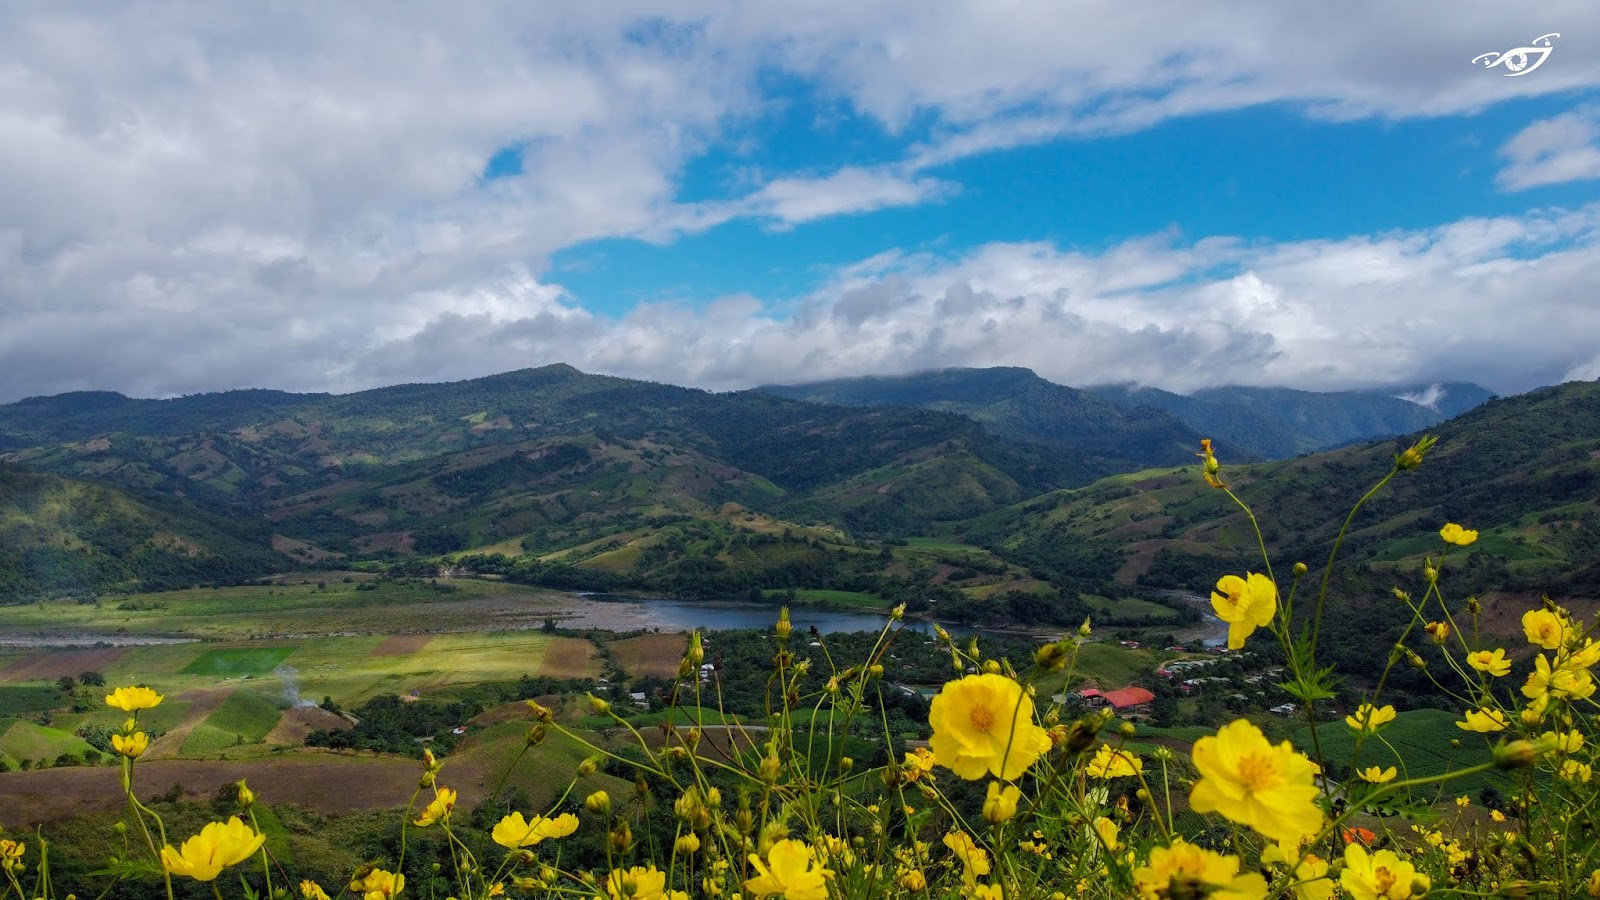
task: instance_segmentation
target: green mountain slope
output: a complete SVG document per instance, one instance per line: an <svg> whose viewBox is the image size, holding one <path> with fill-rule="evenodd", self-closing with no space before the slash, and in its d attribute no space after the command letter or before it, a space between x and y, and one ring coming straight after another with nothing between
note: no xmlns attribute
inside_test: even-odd
<svg viewBox="0 0 1600 900"><path fill-rule="evenodd" d="M886 406L934 409L963 415L1010 439L1040 442L1058 450L1084 454L1101 465L1102 474L1133 468L1182 463L1200 436L1172 415L1152 407L1122 408L1091 393L1047 382L1026 368L949 369L896 377L851 378L785 386L763 386L757 390L779 397L850 406Z"/></svg>
<svg viewBox="0 0 1600 900"><path fill-rule="evenodd" d="M139 499L107 486L66 479L0 463L0 604L50 594L88 595L112 591L157 590L209 582L233 582L262 575L282 567L287 561L269 549L268 532L252 521L229 521L174 500Z"/></svg>
<svg viewBox="0 0 1600 900"><path fill-rule="evenodd" d="M1187 396L1152 388L1117 385L1090 388L1094 394L1127 410L1147 406L1167 411L1200 433L1213 436L1229 435L1236 459L1276 459L1414 432L1471 409L1494 395L1473 384L1442 384L1389 392L1311 392L1287 389L1232 386L1203 389Z"/></svg>

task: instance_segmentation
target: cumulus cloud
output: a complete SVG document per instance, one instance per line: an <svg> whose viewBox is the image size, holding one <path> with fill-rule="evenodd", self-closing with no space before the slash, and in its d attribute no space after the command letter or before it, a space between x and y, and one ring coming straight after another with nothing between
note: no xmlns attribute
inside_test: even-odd
<svg viewBox="0 0 1600 900"><path fill-rule="evenodd" d="M1600 178L1600 108L1587 107L1533 123L1506 142L1499 153L1508 163L1497 175L1497 183L1507 189L1516 190L1580 180Z"/></svg>
<svg viewBox="0 0 1600 900"><path fill-rule="evenodd" d="M594 239L621 238L666 243L741 216L783 225L938 200L961 188L925 168L955 157L1070 134L1137 128L1170 117L1279 101L1324 117L1406 117L1471 111L1513 97L1600 85L1600 49L1564 42L1535 78L1491 78L1466 60L1542 29L1513 6L1372 2L1317 9L1232 2L1195 17L1189 3L945 2L904 6L809 0L775 6L711 0L663 0L644 13L635 3L533 4L507 1L461 8L294 4L6 5L0 15L0 400L89 387L153 396L250 386L323 391L474 374L559 360L606 371L718 386L930 365L1020 363L1075 382L1135 377L1179 386L1233 379L1334 383L1397 367L1405 347L1420 347L1407 364L1502 355L1481 327L1445 325L1425 342L1411 320L1388 329L1401 296L1449 318L1428 291L1481 315L1518 313L1528 334L1595 336L1579 312L1529 313L1506 298L1560 296L1594 274L1588 255L1549 249L1538 229L1569 235L1588 212L1315 244L1251 245L1225 237L1188 243L1161 234L1090 257L1044 245L996 244L951 260L896 253L855 266L782 318L767 310L772 297L734 298L706 310L647 305L616 321L591 314L547 274L552 253ZM690 203L679 195L686 165L774 104L762 84L775 71L894 131L920 124L921 145L893 164L819 166L811 176L775 173L729 197ZM1568 0L1541 4L1538 14L1575 33L1600 31L1600 6ZM486 163L508 149L521 159L521 173L485 180ZM1351 283L1390 305L1347 299ZM1425 349L1459 328L1452 351ZM1546 248L1531 259L1516 242ZM1236 278L1207 274L1232 264Z"/></svg>

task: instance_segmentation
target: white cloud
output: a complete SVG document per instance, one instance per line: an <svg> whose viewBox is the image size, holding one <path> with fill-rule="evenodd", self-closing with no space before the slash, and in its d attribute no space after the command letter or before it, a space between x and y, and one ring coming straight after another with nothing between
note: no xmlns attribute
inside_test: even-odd
<svg viewBox="0 0 1600 900"><path fill-rule="evenodd" d="M1600 33L1600 7L1575 0L1520 7L1434 2L1307 6L1152 4L950 1L911 5L815 0L773 5L681 0L652 5L505 2L457 7L270 4L7 5L0 16L0 400L84 387L158 395L256 385L319 390L475 374L563 359L589 368L717 386L929 365L1023 363L1073 381L1149 376L1175 387L1231 378L1326 383L1503 348L1500 332L1595 337L1581 311L1530 312L1527 298L1571 296L1593 272L1592 245L1529 259L1506 248L1549 231L1572 240L1575 219L1500 220L1338 242L1256 246L1223 237L1186 244L1162 234L1091 256L1033 244L992 245L953 262L891 253L848 272L784 319L743 298L704 312L647 306L616 322L591 315L545 273L550 254L592 239L631 238L663 243L744 215L786 224L939 200L960 189L917 166L989 149L1265 102L1292 103L1324 117L1437 115L1600 84L1600 47L1565 41L1534 77L1501 79L1469 65L1471 55L1557 28ZM778 101L761 93L773 71L893 128L926 123L931 138L898 164L820 163L815 178L779 172L722 201L688 204L679 197L685 165ZM1446 352L1393 313L1402 300L1462 335ZM506 147L522 147L523 174L483 183L485 162ZM1237 278L1201 277L1213 265L1233 265ZM1479 316L1517 318L1486 333ZM1347 360L1334 336L1357 334ZM1520 292L1525 306L1495 305Z"/></svg>
<svg viewBox="0 0 1600 900"><path fill-rule="evenodd" d="M1533 123L1506 142L1499 153L1508 165L1497 175L1496 182L1509 190L1521 190L1546 185L1600 178L1600 109L1587 107Z"/></svg>
<svg viewBox="0 0 1600 900"><path fill-rule="evenodd" d="M916 205L948 196L957 189L952 183L932 178L908 178L883 169L873 170L849 166L823 178L783 177L772 180L747 199L748 207L757 214L777 218L785 226L837 215L861 213L892 207Z"/></svg>

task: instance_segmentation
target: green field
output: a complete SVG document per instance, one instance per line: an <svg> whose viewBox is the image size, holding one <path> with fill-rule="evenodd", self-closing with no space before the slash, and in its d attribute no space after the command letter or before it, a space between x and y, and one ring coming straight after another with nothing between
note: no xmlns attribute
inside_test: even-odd
<svg viewBox="0 0 1600 900"><path fill-rule="evenodd" d="M1080 594L1078 598L1095 611L1117 619L1140 619L1145 618L1167 620L1176 618L1177 611L1165 605L1156 602L1135 597L1124 597L1113 599L1098 595Z"/></svg>
<svg viewBox="0 0 1600 900"><path fill-rule="evenodd" d="M181 754L186 757L196 757L214 754L234 745L259 743L277 723L281 715L281 696L237 689L201 723L195 727L184 741Z"/></svg>
<svg viewBox="0 0 1600 900"><path fill-rule="evenodd" d="M869 593L839 590L815 589L804 589L794 591L796 601L802 603L859 608L882 609L887 605L881 597ZM786 590L769 589L762 592L765 597L780 597L787 594Z"/></svg>
<svg viewBox="0 0 1600 900"><path fill-rule="evenodd" d="M58 708L64 704L64 694L53 685L0 685L0 718L17 716L24 713L37 712Z"/></svg>
<svg viewBox="0 0 1600 900"><path fill-rule="evenodd" d="M1423 709L1399 714L1396 720L1380 730L1377 736L1364 742L1358 768L1397 766L1401 778L1429 777L1481 764L1492 760L1488 742L1480 735L1462 731L1455 726L1458 716L1442 710ZM1330 764L1347 765L1355 746L1354 735L1342 720L1317 726L1322 748ZM1465 794L1474 794L1486 784L1492 783L1504 789L1510 782L1500 776L1491 774L1468 777L1434 789L1426 796L1453 797ZM1294 734L1294 743L1309 755L1312 751L1308 732L1302 728ZM1451 748L1451 740L1460 740L1460 749Z"/></svg>
<svg viewBox="0 0 1600 900"><path fill-rule="evenodd" d="M0 721L0 754L15 761L30 759L42 761L53 761L62 753L79 754L92 748L87 742L68 731L59 728L42 726L28 721L12 721L8 727Z"/></svg>
<svg viewBox="0 0 1600 900"><path fill-rule="evenodd" d="M256 676L268 674L296 651L297 647L272 646L268 647L250 647L222 648L206 651L181 670L181 674L207 675L224 678L232 678L247 675Z"/></svg>

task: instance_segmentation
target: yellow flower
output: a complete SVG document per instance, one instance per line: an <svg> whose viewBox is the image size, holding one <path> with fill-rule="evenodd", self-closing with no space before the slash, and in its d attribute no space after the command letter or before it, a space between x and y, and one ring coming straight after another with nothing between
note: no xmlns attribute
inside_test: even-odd
<svg viewBox="0 0 1600 900"><path fill-rule="evenodd" d="M1222 620L1229 623L1228 649L1240 649L1254 629L1270 624L1277 610L1277 590L1271 579L1259 573L1247 573L1247 578L1230 575L1222 576L1211 596L1213 608Z"/></svg>
<svg viewBox="0 0 1600 900"><path fill-rule="evenodd" d="M1536 657L1536 669L1522 688L1522 694L1536 701L1567 698L1574 699L1583 699L1592 695L1596 688L1592 677L1587 670L1552 669L1548 657L1542 654Z"/></svg>
<svg viewBox="0 0 1600 900"><path fill-rule="evenodd" d="M1108 779L1120 777L1132 777L1142 772L1142 760L1131 751L1124 749L1114 749L1109 745L1102 743L1086 768L1086 774L1091 778Z"/></svg>
<svg viewBox="0 0 1600 900"><path fill-rule="evenodd" d="M701 849L701 842L698 836L691 831L684 834L676 839L674 843L674 852L681 855L693 855Z"/></svg>
<svg viewBox="0 0 1600 900"><path fill-rule="evenodd" d="M24 867L21 859L25 852L26 847L25 842L8 839L0 839L0 870L12 876L20 874Z"/></svg>
<svg viewBox="0 0 1600 900"><path fill-rule="evenodd" d="M933 732L929 745L938 761L964 779L975 780L991 774L1004 780L1016 780L1051 745L1047 732L1035 723L1033 702L1015 681L998 674L980 674L947 683L931 703L929 721Z"/></svg>
<svg viewBox="0 0 1600 900"><path fill-rule="evenodd" d="M158 705L164 698L148 688L135 686L137 687L119 687L105 697L105 702L110 706L130 713L139 710L152 708Z"/></svg>
<svg viewBox="0 0 1600 900"><path fill-rule="evenodd" d="M130 735L112 734L111 739L113 749L118 753L131 759L137 758L145 752L149 743L148 733L140 731Z"/></svg>
<svg viewBox="0 0 1600 900"><path fill-rule="evenodd" d="M1423 630L1433 639L1436 644L1443 645L1448 638L1451 629L1447 623L1440 621L1427 622Z"/></svg>
<svg viewBox="0 0 1600 900"><path fill-rule="evenodd" d="M612 900L667 900L671 898L688 898L686 893L679 891L669 891L666 887L667 874L652 866L647 867L635 866L627 870L613 870L608 876L605 883L606 896Z"/></svg>
<svg viewBox="0 0 1600 900"><path fill-rule="evenodd" d="M988 885L974 885L971 890L971 894L972 900L1004 900L1004 892L1002 886L998 884L990 884Z"/></svg>
<svg viewBox="0 0 1600 900"><path fill-rule="evenodd" d="M899 885L909 892L916 893L926 889L928 883L926 876L921 869L908 869L899 876Z"/></svg>
<svg viewBox="0 0 1600 900"><path fill-rule="evenodd" d="M223 869L244 861L257 851L264 841L264 836L256 832L235 816L224 823L213 822L208 824L196 835L184 842L180 851L169 845L163 846L160 856L164 868L170 873L189 877L199 881L213 881Z"/></svg>
<svg viewBox="0 0 1600 900"><path fill-rule="evenodd" d="M1504 649L1498 647L1492 651L1484 650L1468 653L1467 660L1470 666L1478 671L1487 673L1494 677L1502 677L1509 673L1511 664Z"/></svg>
<svg viewBox="0 0 1600 900"><path fill-rule="evenodd" d="M518 849L533 846L548 838L562 838L574 833L578 826L578 817L569 813L550 818L535 815L531 820L525 819L520 812L513 812L506 816L494 827L491 836L495 842L508 849Z"/></svg>
<svg viewBox="0 0 1600 900"><path fill-rule="evenodd" d="M986 850L976 844L966 832L957 831L948 833L943 838L944 845L952 851L964 866L963 881L968 885L974 884L977 877L985 876L991 873L991 864Z"/></svg>
<svg viewBox="0 0 1600 900"><path fill-rule="evenodd" d="M1559 777L1565 780L1587 783L1592 779L1592 766L1575 760L1569 759L1564 761L1558 773Z"/></svg>
<svg viewBox="0 0 1600 900"><path fill-rule="evenodd" d="M365 900L390 900L402 891L405 883L405 878L403 874L389 872L381 869L373 869L362 878L352 881L349 886L350 891Z"/></svg>
<svg viewBox="0 0 1600 900"><path fill-rule="evenodd" d="M1015 814L1021 795L1020 789L1014 785L1003 785L992 781L988 787L985 801L982 810L985 819L992 824L1000 824L1010 820Z"/></svg>
<svg viewBox="0 0 1600 900"><path fill-rule="evenodd" d="M768 854L767 862L763 863L759 855L751 854L747 858L760 874L743 882L744 889L760 897L778 895L790 900L827 900L825 880L833 875L833 871L814 865L813 849L801 840L787 839L774 844Z"/></svg>
<svg viewBox="0 0 1600 900"><path fill-rule="evenodd" d="M1505 730L1509 724L1504 714L1497 709L1487 708L1482 708L1478 710L1466 711L1465 716L1465 721L1456 723L1457 727L1463 730L1481 733L1490 733Z"/></svg>
<svg viewBox="0 0 1600 900"><path fill-rule="evenodd" d="M1392 766L1382 770L1376 766L1372 766L1357 772L1361 779L1367 782L1375 784L1383 784L1394 780L1397 776L1397 768Z"/></svg>
<svg viewBox="0 0 1600 900"><path fill-rule="evenodd" d="M1279 844L1271 844L1264 848L1261 854L1262 864L1290 867L1292 862L1293 878L1290 886L1295 900L1332 900L1335 889L1334 882L1328 877L1329 863L1320 857L1309 853L1302 855L1296 847Z"/></svg>
<svg viewBox="0 0 1600 900"><path fill-rule="evenodd" d="M452 789L441 786L437 790L434 798L414 822L416 826L425 827L448 818L457 800L457 793Z"/></svg>
<svg viewBox="0 0 1600 900"><path fill-rule="evenodd" d="M1562 733L1552 731L1543 733L1540 737L1549 744L1552 751L1558 754L1569 754L1581 749L1585 743L1584 735L1575 728L1568 732Z"/></svg>
<svg viewBox="0 0 1600 900"><path fill-rule="evenodd" d="M1119 837L1119 828L1113 820L1104 816L1099 816L1091 823L1100 841L1108 851L1115 852L1120 848Z"/></svg>
<svg viewBox="0 0 1600 900"><path fill-rule="evenodd" d="M1593 898L1600 898L1600 869L1597 869L1592 872L1587 881L1585 891Z"/></svg>
<svg viewBox="0 0 1600 900"><path fill-rule="evenodd" d="M1356 712L1346 717L1345 721L1348 727L1357 732L1368 731L1375 732L1396 719L1396 709L1391 705L1375 708L1369 703L1363 703L1357 708Z"/></svg>
<svg viewBox="0 0 1600 900"><path fill-rule="evenodd" d="M1456 523L1447 523L1440 531L1441 538L1447 543L1459 546L1466 546L1475 542L1478 536L1478 531L1465 529Z"/></svg>
<svg viewBox="0 0 1600 900"><path fill-rule="evenodd" d="M1312 779L1319 768L1285 741L1274 748L1254 724L1241 718L1223 727L1216 736L1201 737L1194 745L1191 758L1201 777L1191 792L1190 806L1199 813L1218 812L1230 820L1249 826L1270 839L1296 846L1302 837L1318 832L1325 816L1315 800L1319 792Z"/></svg>
<svg viewBox="0 0 1600 900"><path fill-rule="evenodd" d="M1161 900L1165 898L1205 896L1211 900L1263 900L1267 895L1267 884L1262 875L1255 872L1239 874L1240 860L1233 856L1224 856L1177 839L1170 847L1156 847L1151 851L1148 864L1137 869L1133 873L1140 897L1146 900Z"/></svg>
<svg viewBox="0 0 1600 900"><path fill-rule="evenodd" d="M1353 900L1403 900L1426 893L1430 885L1429 878L1419 874L1410 862L1402 859L1392 850L1381 850L1369 855L1365 847L1358 842L1352 842L1345 847L1346 866L1339 882Z"/></svg>
<svg viewBox="0 0 1600 900"><path fill-rule="evenodd" d="M1564 641L1566 632L1566 624L1563 618L1547 608L1527 611L1521 621L1528 642L1548 650L1558 649Z"/></svg>
<svg viewBox="0 0 1600 900"><path fill-rule="evenodd" d="M1582 647L1575 649L1561 661L1561 667L1569 669L1586 669L1594 666L1600 662L1600 642L1591 639L1585 641Z"/></svg>
<svg viewBox="0 0 1600 900"><path fill-rule="evenodd" d="M1505 822L1507 817L1499 809L1490 809L1489 813L1492 821L1499 823Z"/></svg>
<svg viewBox="0 0 1600 900"><path fill-rule="evenodd" d="M318 883L310 880L302 880L299 887L303 900L332 900L326 892Z"/></svg>

